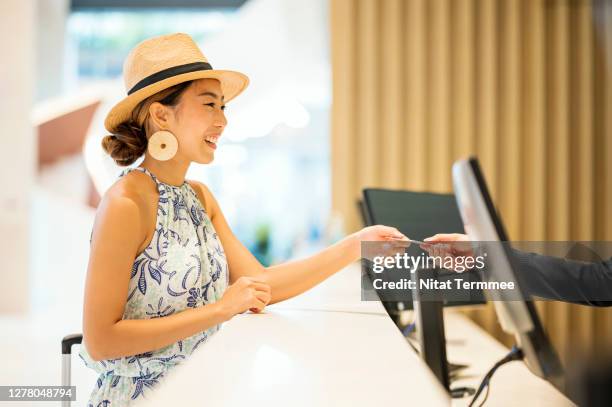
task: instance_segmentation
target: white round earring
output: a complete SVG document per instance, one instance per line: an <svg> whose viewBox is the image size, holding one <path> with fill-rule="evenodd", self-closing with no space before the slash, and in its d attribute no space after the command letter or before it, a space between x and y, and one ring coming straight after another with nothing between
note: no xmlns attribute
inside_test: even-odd
<svg viewBox="0 0 612 407"><path fill-rule="evenodd" d="M147 149L152 158L161 161L166 161L174 157L178 149L178 142L175 136L169 131L161 130L163 131L158 131L152 134L148 141Z"/></svg>

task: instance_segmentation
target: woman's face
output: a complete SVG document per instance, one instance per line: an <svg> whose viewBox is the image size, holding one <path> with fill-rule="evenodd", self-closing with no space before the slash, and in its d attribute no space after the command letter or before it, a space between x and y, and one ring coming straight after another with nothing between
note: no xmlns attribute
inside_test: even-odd
<svg viewBox="0 0 612 407"><path fill-rule="evenodd" d="M227 123L223 110L225 106L220 84L217 79L200 79L193 82L181 95L179 101L168 117L168 128L177 138L179 143L177 154L190 161L205 164L210 163L214 158L214 153L217 147L219 139Z"/></svg>

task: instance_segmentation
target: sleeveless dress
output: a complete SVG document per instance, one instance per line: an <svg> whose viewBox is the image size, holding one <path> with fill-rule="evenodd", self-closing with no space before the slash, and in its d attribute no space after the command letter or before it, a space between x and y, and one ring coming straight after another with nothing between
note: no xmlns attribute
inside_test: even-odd
<svg viewBox="0 0 612 407"><path fill-rule="evenodd" d="M146 168L136 167L122 171L119 178L133 170L144 172L155 181L159 195L155 233L151 242L145 250L136 257L131 270L128 293L123 319L143 319L164 317L192 308L215 302L221 298L229 282L228 267L224 251L213 226L195 191L186 181L180 187L162 183ZM97 361L91 360L84 343L79 354L87 366L100 373L90 397L88 407L117 407L129 405L133 400L145 398L168 370L186 358L221 327L218 325L157 350L115 359Z"/></svg>

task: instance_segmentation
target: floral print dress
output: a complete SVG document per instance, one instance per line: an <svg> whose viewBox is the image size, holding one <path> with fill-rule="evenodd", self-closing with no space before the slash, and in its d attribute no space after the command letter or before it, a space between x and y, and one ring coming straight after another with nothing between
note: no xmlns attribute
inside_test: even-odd
<svg viewBox="0 0 612 407"><path fill-rule="evenodd" d="M156 227L153 238L147 248L135 258L131 272L127 299L123 319L142 319L163 317L220 300L229 282L228 267L223 249L213 226L197 195L189 183L185 182L180 187L162 183L149 171L141 166L121 171L120 177L135 169L147 174L155 181L159 194ZM87 366L100 373L90 397L88 407L118 407L128 405L134 400L146 397L169 369L182 361L219 329L218 325L160 349L131 356L107 360L95 361L89 356L84 343L79 354Z"/></svg>

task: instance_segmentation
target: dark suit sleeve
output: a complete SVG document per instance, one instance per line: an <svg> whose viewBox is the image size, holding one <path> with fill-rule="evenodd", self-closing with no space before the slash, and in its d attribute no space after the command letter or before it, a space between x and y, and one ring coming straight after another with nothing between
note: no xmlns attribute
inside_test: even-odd
<svg viewBox="0 0 612 407"><path fill-rule="evenodd" d="M612 258L604 261L589 263L530 253L512 250L520 276L520 281L526 290L528 294L544 298L594 306L612 306Z"/></svg>

